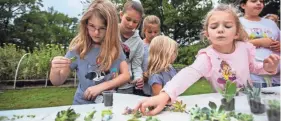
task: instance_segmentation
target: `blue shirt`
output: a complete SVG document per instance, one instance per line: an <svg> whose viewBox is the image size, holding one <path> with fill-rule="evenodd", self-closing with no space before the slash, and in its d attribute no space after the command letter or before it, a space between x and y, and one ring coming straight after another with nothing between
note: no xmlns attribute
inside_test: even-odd
<svg viewBox="0 0 281 121"><path fill-rule="evenodd" d="M177 73L175 69L171 66L170 67L168 71L166 71L155 74L150 75L147 82L145 82L143 90L146 95L153 95L152 89L152 85L154 84L158 84L162 85L163 88L169 80L170 81L176 74Z"/></svg>
<svg viewBox="0 0 281 121"><path fill-rule="evenodd" d="M84 59L80 59L79 55L77 54L75 50L69 51L66 53L65 57L67 58L71 58L75 56L77 59L73 62L70 64L71 69L75 69L77 72L77 76L79 81L77 89L74 97L73 104L87 104L94 103L94 100L90 101L84 99L84 93L87 88L101 83L107 81L108 81L114 78L118 75L120 68L120 63L125 60L125 56L121 48L120 52L121 52L119 57L112 64L109 71L105 72L101 72L98 68L98 64L96 63L96 59L99 53L100 53L100 49L99 47L97 48L93 48L85 55Z"/></svg>
<svg viewBox="0 0 281 121"><path fill-rule="evenodd" d="M142 68L143 72L147 71L148 62L149 50L149 44L146 44L145 42L144 47L144 53L143 57Z"/></svg>

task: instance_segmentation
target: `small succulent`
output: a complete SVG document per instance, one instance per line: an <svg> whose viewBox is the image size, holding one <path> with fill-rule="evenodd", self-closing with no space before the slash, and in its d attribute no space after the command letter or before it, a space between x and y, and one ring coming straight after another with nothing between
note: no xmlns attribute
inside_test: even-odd
<svg viewBox="0 0 281 121"><path fill-rule="evenodd" d="M5 121L10 119L6 116L0 116L0 121Z"/></svg>
<svg viewBox="0 0 281 121"><path fill-rule="evenodd" d="M280 101L278 100L269 100L268 103L269 109L274 110L280 110Z"/></svg>
<svg viewBox="0 0 281 121"><path fill-rule="evenodd" d="M217 106L214 102L211 102L210 100L209 104L209 108L207 107L202 108L202 109L196 105L194 105L196 106L190 109L192 110L189 110L190 116L191 114L191 119L192 121L197 120L214 120L225 121L229 121L230 119L227 114L223 109L224 109L223 105L221 105L218 109Z"/></svg>
<svg viewBox="0 0 281 121"><path fill-rule="evenodd" d="M148 117L147 117L145 121L161 121L157 118L155 118L151 116L150 116Z"/></svg>
<svg viewBox="0 0 281 121"><path fill-rule="evenodd" d="M77 57L75 56L70 58L71 62L72 62L76 61Z"/></svg>
<svg viewBox="0 0 281 121"><path fill-rule="evenodd" d="M133 114L133 117L136 118L141 118L142 117L142 113L138 110L139 111L135 111Z"/></svg>
<svg viewBox="0 0 281 121"><path fill-rule="evenodd" d="M218 89L219 93L221 93L224 98L225 98L227 102L229 102L233 99L236 94L237 90L236 83L234 82L229 81L231 80L227 80L225 86L224 90Z"/></svg>
<svg viewBox="0 0 281 121"><path fill-rule="evenodd" d="M101 114L102 116L102 121L108 121L112 119L112 114L113 114L111 110L103 110Z"/></svg>
<svg viewBox="0 0 281 121"><path fill-rule="evenodd" d="M141 121L137 118L134 117L128 120L126 121Z"/></svg>
<svg viewBox="0 0 281 121"><path fill-rule="evenodd" d="M27 117L31 118L35 118L37 116L33 115L27 115Z"/></svg>
<svg viewBox="0 0 281 121"><path fill-rule="evenodd" d="M174 112L186 112L186 104L182 104L184 103L181 101L176 101L176 102L172 104L173 105L166 107L168 108L164 110L166 110Z"/></svg>
<svg viewBox="0 0 281 121"><path fill-rule="evenodd" d="M122 114L124 115L128 115L133 113L134 111L134 110L128 107L127 106Z"/></svg>
<svg viewBox="0 0 281 121"><path fill-rule="evenodd" d="M253 121L254 117L253 119L253 115L249 114L245 114L239 113L237 114L236 114L234 118L235 118L239 121Z"/></svg>
<svg viewBox="0 0 281 121"><path fill-rule="evenodd" d="M251 86L248 80L247 82L247 88L244 84L243 87L244 93L248 95L249 98L257 100L260 100L261 88L256 88Z"/></svg>
<svg viewBox="0 0 281 121"><path fill-rule="evenodd" d="M70 106L67 110L63 110L57 113L57 115L55 119L55 121L74 121L81 115L79 113L75 113L74 109L71 109Z"/></svg>
<svg viewBox="0 0 281 121"><path fill-rule="evenodd" d="M87 116L84 117L84 121L92 121L93 118L95 113L97 112L95 111L90 112Z"/></svg>

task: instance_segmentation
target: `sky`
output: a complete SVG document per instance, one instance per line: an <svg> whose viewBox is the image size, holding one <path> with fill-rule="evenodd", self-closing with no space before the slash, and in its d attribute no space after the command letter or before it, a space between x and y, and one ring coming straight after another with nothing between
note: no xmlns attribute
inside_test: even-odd
<svg viewBox="0 0 281 121"><path fill-rule="evenodd" d="M56 11L66 14L70 17L76 17L80 18L79 17L78 15L82 13L83 8L83 4L80 1L82 0L43 0L43 3L44 7L40 9L45 10L49 9L48 8L53 6Z"/></svg>
<svg viewBox="0 0 281 121"><path fill-rule="evenodd" d="M56 11L66 14L70 17L74 17L81 18L78 15L82 13L83 8L83 4L80 1L82 0L43 0L43 3L44 7L40 9L45 10L49 9L48 8L53 6ZM215 4L215 6L218 0L213 0Z"/></svg>

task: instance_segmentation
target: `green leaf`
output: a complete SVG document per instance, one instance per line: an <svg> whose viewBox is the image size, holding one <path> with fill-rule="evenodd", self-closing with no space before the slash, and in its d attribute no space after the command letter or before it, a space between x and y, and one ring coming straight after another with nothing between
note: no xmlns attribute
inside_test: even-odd
<svg viewBox="0 0 281 121"><path fill-rule="evenodd" d="M225 108L225 106L224 105L220 105L219 110L218 108L218 113L221 113Z"/></svg>
<svg viewBox="0 0 281 121"><path fill-rule="evenodd" d="M235 96L237 88L236 85L236 83L232 82L233 83L229 83L231 84L229 85L227 94L231 95L234 94Z"/></svg>
<svg viewBox="0 0 281 121"><path fill-rule="evenodd" d="M93 111L86 116L84 118L85 121L92 121L93 118L95 113L97 112L95 111Z"/></svg>
<svg viewBox="0 0 281 121"><path fill-rule="evenodd" d="M216 108L217 110L217 107L215 103L210 101L209 100L209 104L208 104L210 108L215 110Z"/></svg>

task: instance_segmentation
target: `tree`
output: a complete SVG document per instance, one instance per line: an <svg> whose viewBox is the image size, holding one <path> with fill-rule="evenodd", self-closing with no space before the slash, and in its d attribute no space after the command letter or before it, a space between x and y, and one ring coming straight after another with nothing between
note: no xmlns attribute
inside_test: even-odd
<svg viewBox="0 0 281 121"><path fill-rule="evenodd" d="M260 15L261 16L265 16L263 15L269 14L269 13L278 15L280 18L280 0L265 0L264 3L265 1L264 5L265 4L264 8ZM225 3L229 4L231 3L237 5L239 5L239 0L219 0L220 3Z"/></svg>
<svg viewBox="0 0 281 121"><path fill-rule="evenodd" d="M212 7L212 1L210 0L199 1L197 0L141 0L143 4L145 11L146 15L155 15L159 17L161 21L161 31L166 35L170 36L180 44L186 44L184 45L190 44L194 41L199 40L200 31L202 30L202 26L201 22L206 14Z"/></svg>
<svg viewBox="0 0 281 121"><path fill-rule="evenodd" d="M48 8L50 9L47 11L32 10L32 11L19 17L14 20L15 30L16 30L13 35L11 40L18 45L26 49L29 47L32 51L33 47L37 47L41 44L49 44L54 43L59 44L63 44L65 48L67 47L70 42L69 42L74 36L76 32L76 28L78 20L77 18L71 18L66 15L63 14L56 11L52 8Z"/></svg>
<svg viewBox="0 0 281 121"><path fill-rule="evenodd" d="M28 12L29 10L34 9L39 9L40 5L42 7L43 5L41 4L42 0L1 0L0 3L0 35L2 39L1 40L1 44L2 46L4 42L8 42L9 39L11 34L13 31L13 27L11 23L15 18L24 14Z"/></svg>

